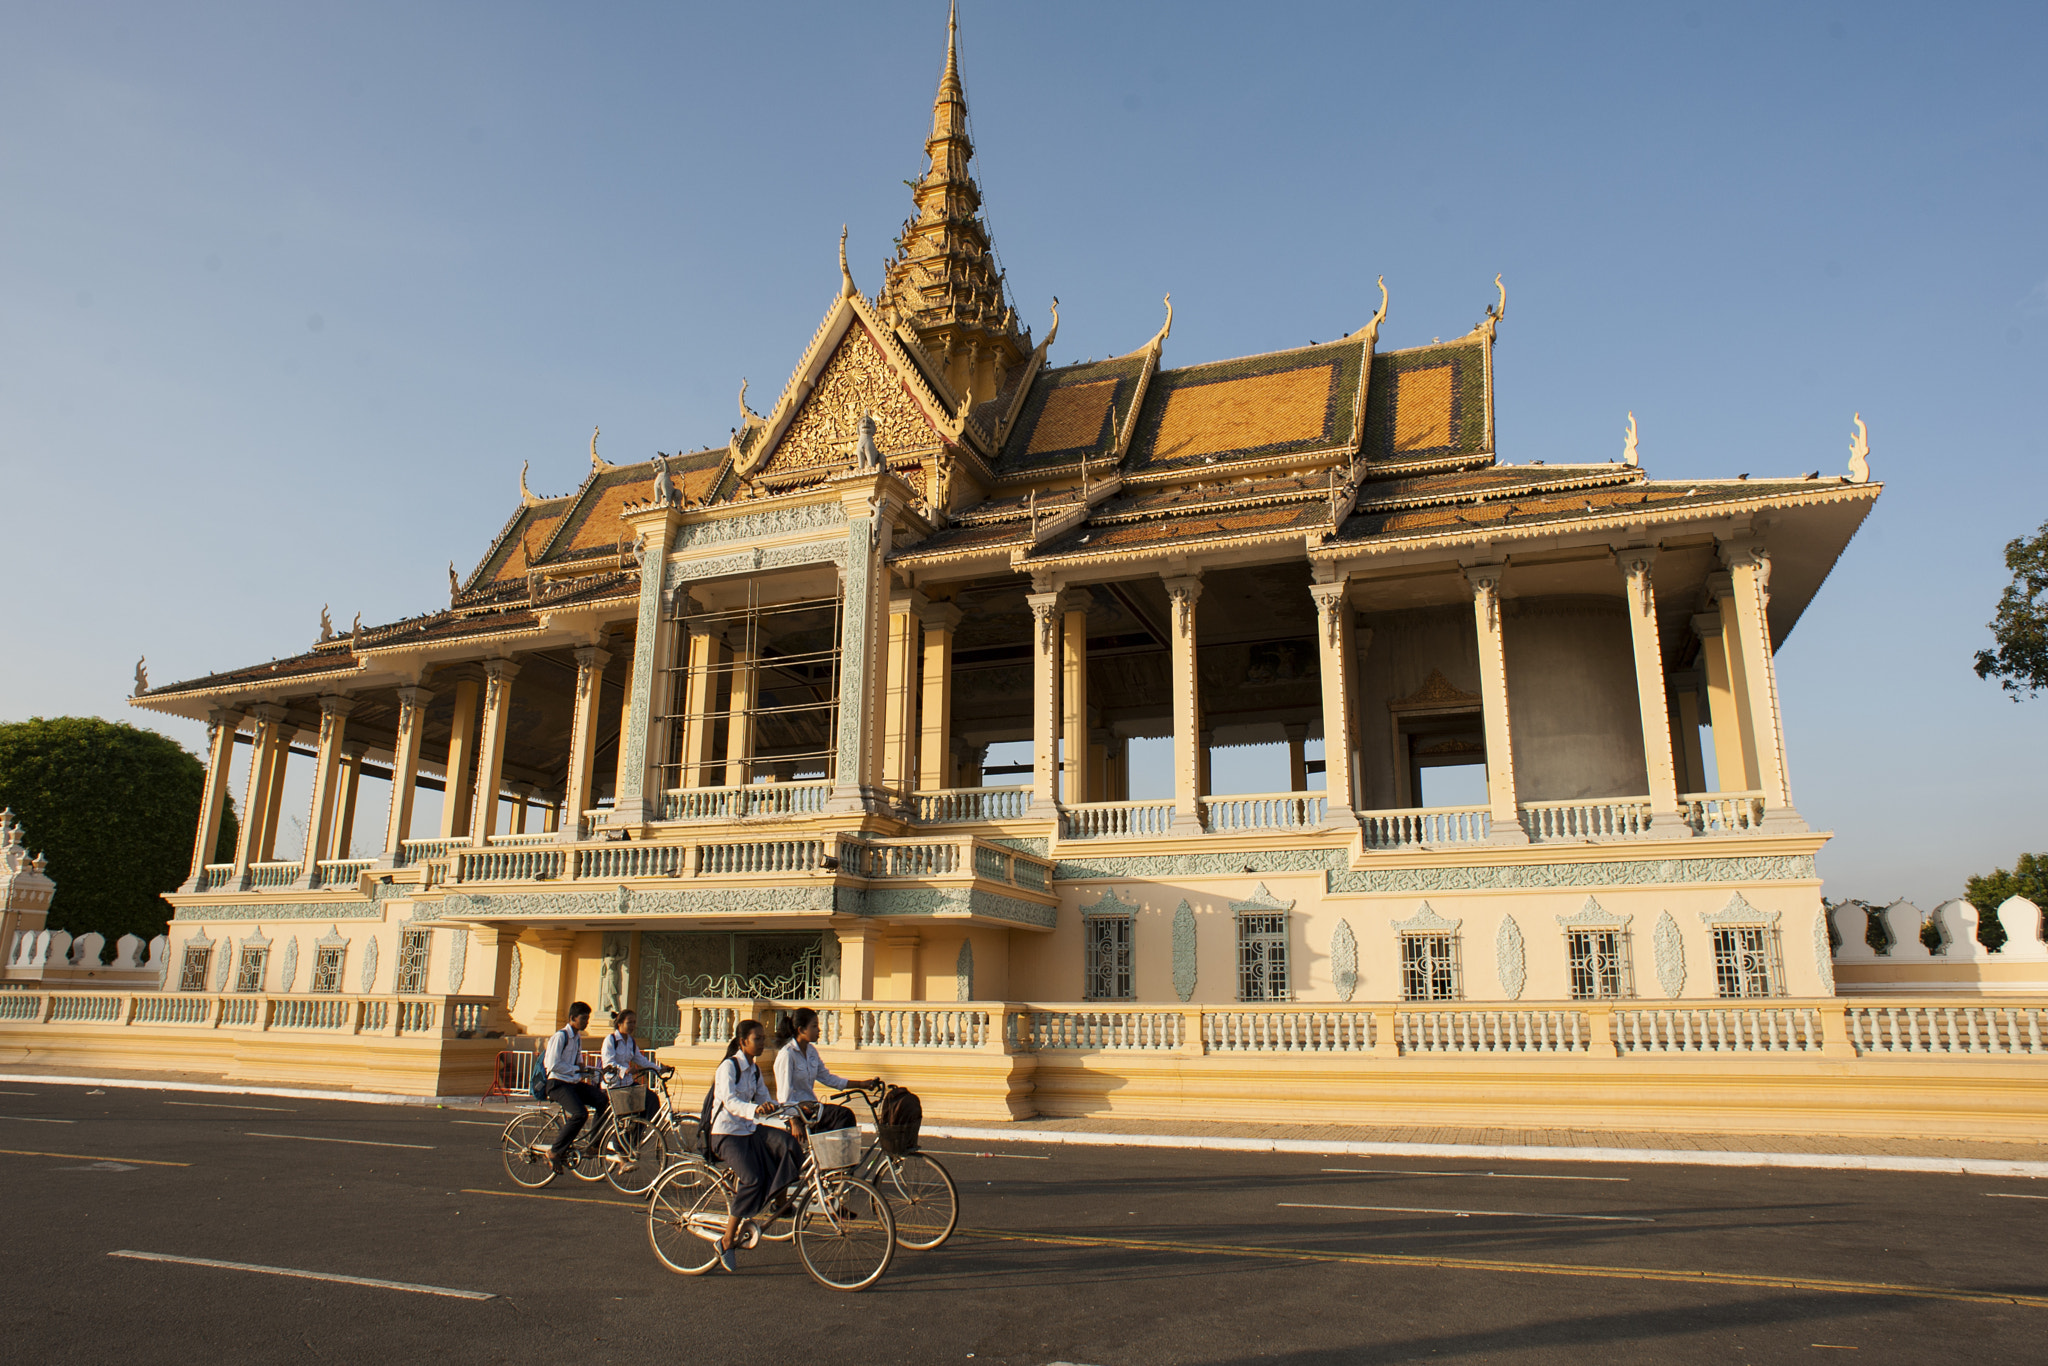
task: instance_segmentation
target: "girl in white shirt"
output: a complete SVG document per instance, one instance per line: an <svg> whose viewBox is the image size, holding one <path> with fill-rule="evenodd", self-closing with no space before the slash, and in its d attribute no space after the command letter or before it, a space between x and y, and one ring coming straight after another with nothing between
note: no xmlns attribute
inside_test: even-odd
<svg viewBox="0 0 2048 1366"><path fill-rule="evenodd" d="M771 1196L778 1195L800 1177L802 1156L798 1143L788 1132L756 1123L779 1109L763 1082L755 1061L766 1035L758 1021L742 1018L715 1073L712 1153L731 1168L739 1181L720 1246L720 1263L726 1271L736 1271L735 1251L740 1223L762 1210Z"/></svg>
<svg viewBox="0 0 2048 1366"><path fill-rule="evenodd" d="M773 1065L777 1092L783 1104L816 1103L818 1116L807 1125L814 1133L853 1127L856 1119L848 1107L818 1101L814 1087L819 1081L837 1090L862 1089L876 1086L878 1078L851 1082L830 1072L814 1046L821 1030L816 1010L802 1006L781 1020L776 1037L778 1051Z"/></svg>

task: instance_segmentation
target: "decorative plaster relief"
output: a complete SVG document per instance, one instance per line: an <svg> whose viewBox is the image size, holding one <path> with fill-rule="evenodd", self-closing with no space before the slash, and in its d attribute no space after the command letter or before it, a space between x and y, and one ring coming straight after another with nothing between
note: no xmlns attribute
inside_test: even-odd
<svg viewBox="0 0 2048 1366"><path fill-rule="evenodd" d="M217 955L214 964L214 984L213 989L216 993L225 992L227 985L231 967L230 960L232 955L226 951L230 940L223 943L223 951Z"/></svg>
<svg viewBox="0 0 2048 1366"><path fill-rule="evenodd" d="M1284 900L1274 897L1262 882L1257 884L1253 896L1245 901L1232 901L1228 903L1234 914L1283 912L1290 911L1295 904L1294 900Z"/></svg>
<svg viewBox="0 0 2048 1366"><path fill-rule="evenodd" d="M1331 956L1333 983L1341 1001L1350 1003L1360 982L1357 941L1347 919L1340 919L1332 936Z"/></svg>
<svg viewBox="0 0 2048 1366"><path fill-rule="evenodd" d="M278 990L283 994L289 994L294 991L295 986L299 955L298 942L295 936L287 940L282 955Z"/></svg>
<svg viewBox="0 0 2048 1366"><path fill-rule="evenodd" d="M969 895L969 908L977 915L1050 929L1056 925L1057 915L1056 908L975 889Z"/></svg>
<svg viewBox="0 0 2048 1366"><path fill-rule="evenodd" d="M966 1002L974 1000L974 965L972 939L963 939L955 965L956 987L956 1001Z"/></svg>
<svg viewBox="0 0 2048 1366"><path fill-rule="evenodd" d="M830 564L843 567L848 559L845 540L836 539L832 541L809 542L768 548L758 547L710 559L677 562L670 565L664 577L665 587L671 592L686 583L699 580L743 575L765 570L815 564Z"/></svg>
<svg viewBox="0 0 2048 1366"><path fill-rule="evenodd" d="M471 935L466 927L457 926L453 928L447 972L447 989L450 994L461 994L466 973L466 961Z"/></svg>
<svg viewBox="0 0 2048 1366"><path fill-rule="evenodd" d="M1822 986L1821 995L1832 996L1835 992L1835 982L1832 965L1832 954L1825 914L1815 916L1813 927L1813 948L1817 973Z"/></svg>
<svg viewBox="0 0 2048 1366"><path fill-rule="evenodd" d="M267 901L180 907L172 919L187 922L245 921L261 920L288 921L382 918L382 907L373 902L272 902Z"/></svg>
<svg viewBox="0 0 2048 1366"><path fill-rule="evenodd" d="M239 947L244 950L252 948L268 948L272 941L262 933L260 926L252 926L253 932L239 941Z"/></svg>
<svg viewBox="0 0 2048 1366"><path fill-rule="evenodd" d="M522 958L516 941L512 946L512 955L510 964L506 1006L508 1011L517 1007L520 997L522 978Z"/></svg>
<svg viewBox="0 0 2048 1366"><path fill-rule="evenodd" d="M364 950L361 975L361 992L366 995L374 993L379 953L379 941L373 937L367 940Z"/></svg>
<svg viewBox="0 0 2048 1366"><path fill-rule="evenodd" d="M1043 858L1048 856L1049 840L1043 837L1021 838L992 838L987 839L988 843L999 845Z"/></svg>
<svg viewBox="0 0 2048 1366"><path fill-rule="evenodd" d="M1178 998L1183 1002L1189 1001L1198 982L1197 941L1195 918L1189 902L1183 899L1176 908L1172 923L1172 950L1173 984Z"/></svg>
<svg viewBox="0 0 2048 1366"><path fill-rule="evenodd" d="M602 938L602 954L600 966L599 1011L609 1014L625 1007L627 999L625 978L627 958L630 942L628 934L616 931L606 931Z"/></svg>
<svg viewBox="0 0 2048 1366"><path fill-rule="evenodd" d="M1700 883L1804 880L1816 877L1811 855L1775 855L1667 860L1637 860L1470 867L1344 870L1333 868L1327 879L1331 894L1426 892Z"/></svg>
<svg viewBox="0 0 2048 1366"><path fill-rule="evenodd" d="M1120 897L1116 888L1104 888L1099 899L1093 906L1082 906L1080 910L1084 918L1111 915L1131 917L1136 915L1142 908L1136 901L1125 900Z"/></svg>
<svg viewBox="0 0 2048 1366"><path fill-rule="evenodd" d="M1653 945L1656 971L1660 987L1667 997L1676 998L1682 995L1686 974L1682 939L1677 923L1668 910L1661 913L1653 934Z"/></svg>
<svg viewBox="0 0 2048 1366"><path fill-rule="evenodd" d="M675 550L684 551L695 547L737 541L751 541L844 524L846 520L843 504L834 501L771 510L689 525L682 528L675 541Z"/></svg>
<svg viewBox="0 0 2048 1366"><path fill-rule="evenodd" d="M1736 924L1749 925L1763 925L1775 928L1780 920L1780 913L1775 911L1765 912L1750 905L1739 893L1734 893L1721 909L1713 912L1700 912L1701 922L1707 926Z"/></svg>
<svg viewBox="0 0 2048 1366"><path fill-rule="evenodd" d="M1268 873L1329 872L1346 867L1349 855L1342 849L1294 849L1232 854L1183 854L1117 857L1076 855L1058 860L1053 874L1057 881L1106 880L1167 880L1175 877L1241 875L1249 858Z"/></svg>
<svg viewBox="0 0 2048 1366"><path fill-rule="evenodd" d="M1601 907L1595 898L1589 896L1580 911L1570 916L1554 916L1560 927L1568 930L1574 928L1601 928L1626 929L1632 920L1633 915L1622 915L1610 912Z"/></svg>
<svg viewBox="0 0 2048 1366"><path fill-rule="evenodd" d="M695 891L635 890L621 884L603 891L449 895L442 903L443 915L470 917L528 917L698 915L713 914L752 915L797 912L829 914L835 911L830 888L730 888Z"/></svg>
<svg viewBox="0 0 2048 1366"><path fill-rule="evenodd" d="M1503 917L1496 939L1496 963L1499 983L1506 1000L1518 1000L1526 984L1527 975L1524 938L1512 914Z"/></svg>
<svg viewBox="0 0 2048 1366"><path fill-rule="evenodd" d="M853 553L856 547L867 547L876 527L873 517L850 519L842 577L842 627L840 716L868 717L869 682L867 675L869 648L873 627L874 595L871 579L874 568L871 553ZM837 785L854 786L863 781L863 750L868 728L859 724L840 725L835 769Z"/></svg>
<svg viewBox="0 0 2048 1366"><path fill-rule="evenodd" d="M1463 922L1459 919L1445 919L1425 901L1414 915L1406 920L1389 920L1390 925L1397 933L1410 932L1455 932Z"/></svg>

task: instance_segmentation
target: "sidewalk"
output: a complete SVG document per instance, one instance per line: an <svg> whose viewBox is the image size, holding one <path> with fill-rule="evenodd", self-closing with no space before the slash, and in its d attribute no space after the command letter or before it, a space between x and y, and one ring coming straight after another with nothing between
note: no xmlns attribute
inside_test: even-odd
<svg viewBox="0 0 2048 1366"><path fill-rule="evenodd" d="M925 1120L924 1136L948 1141L1037 1143L1471 1160L1580 1161L1962 1173L2048 1179L2048 1136L2040 1140L1907 1139L1873 1135L1810 1136L1760 1133L1682 1132L1484 1127L1255 1123L1091 1117L1030 1119L1003 1124L950 1120L935 1114ZM360 1092L312 1083L291 1088L235 1083L218 1073L96 1069L84 1076L56 1066L0 1063L0 1082L206 1092L421 1106L480 1105L480 1096L411 1096Z"/></svg>

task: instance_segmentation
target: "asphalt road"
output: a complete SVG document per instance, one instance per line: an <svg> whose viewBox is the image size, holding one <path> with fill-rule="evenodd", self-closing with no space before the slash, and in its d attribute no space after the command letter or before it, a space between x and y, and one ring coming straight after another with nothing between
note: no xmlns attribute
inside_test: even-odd
<svg viewBox="0 0 2048 1366"><path fill-rule="evenodd" d="M2048 1274L2042 1260L2048 1184L1997 1178L1824 1171L1370 1159L1008 1145L928 1140L962 1188L962 1233L937 1252L899 1253L886 1279L864 1294L834 1294L812 1283L787 1243L750 1253L737 1275L674 1276L653 1259L638 1202L565 1178L540 1193L518 1192L501 1171L491 1111L0 1083L0 1358L44 1362L555 1361L1087 1363L1382 1362L2041 1362L2048 1357ZM481 1300L111 1254L159 1254L476 1292Z"/></svg>

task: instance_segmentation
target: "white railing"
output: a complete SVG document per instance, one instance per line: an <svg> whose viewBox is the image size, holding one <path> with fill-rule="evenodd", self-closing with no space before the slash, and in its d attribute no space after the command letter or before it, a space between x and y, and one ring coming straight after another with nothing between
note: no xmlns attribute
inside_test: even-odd
<svg viewBox="0 0 2048 1366"><path fill-rule="evenodd" d="M0 1022L19 1021L40 1021L44 1002L43 996L22 992L0 992Z"/></svg>
<svg viewBox="0 0 2048 1366"><path fill-rule="evenodd" d="M1685 1052L1690 1053L1820 1052L1824 1046L1819 1011L1809 1008L1775 1006L1746 1008L1733 1005L1696 1008L1650 1009L1616 1008L1613 1013L1614 1042L1620 1054Z"/></svg>
<svg viewBox="0 0 2048 1366"><path fill-rule="evenodd" d="M580 820L581 832L587 837L596 831L606 828L610 823L614 814L614 808L604 807L587 810L582 813Z"/></svg>
<svg viewBox="0 0 2048 1366"><path fill-rule="evenodd" d="M921 823L968 823L1016 819L1025 816L1031 803L1032 789L1028 786L942 789L914 793L916 819Z"/></svg>
<svg viewBox="0 0 2048 1366"><path fill-rule="evenodd" d="M348 860L324 860L316 863L313 885L324 889L355 884L362 874L374 868L376 863L375 859L352 859Z"/></svg>
<svg viewBox="0 0 2048 1366"><path fill-rule="evenodd" d="M1434 1010L1402 1009L1396 1016L1396 1036L1400 1054L1581 1053L1590 1051L1593 1036L1586 1014L1577 1010L1456 1009Z"/></svg>
<svg viewBox="0 0 2048 1366"><path fill-rule="evenodd" d="M464 850L453 858L455 881L462 883L505 881L543 881L561 878L567 861L566 852L558 847L527 848Z"/></svg>
<svg viewBox="0 0 2048 1366"><path fill-rule="evenodd" d="M549 845L559 843L559 835L551 832L529 832L493 835L488 838L488 846L494 848L516 848Z"/></svg>
<svg viewBox="0 0 2048 1366"><path fill-rule="evenodd" d="M291 886L299 877L302 865L298 861L286 862L279 861L250 865L250 886L254 888L279 888Z"/></svg>
<svg viewBox="0 0 2048 1366"><path fill-rule="evenodd" d="M234 881L234 864L228 863L203 865L196 887L199 892L214 890L229 886Z"/></svg>
<svg viewBox="0 0 2048 1366"><path fill-rule="evenodd" d="M1491 835L1490 807L1485 805L1374 810L1359 813L1365 849L1381 849L1483 842Z"/></svg>
<svg viewBox="0 0 2048 1366"><path fill-rule="evenodd" d="M575 850L574 873L575 878L611 879L662 876L678 876L687 864L691 846L681 844L608 843Z"/></svg>
<svg viewBox="0 0 2048 1366"><path fill-rule="evenodd" d="M805 839L698 845L695 850L695 873L699 876L774 874L817 871L827 853L826 841L818 839Z"/></svg>
<svg viewBox="0 0 2048 1366"><path fill-rule="evenodd" d="M84 993L0 992L0 1024L22 1025L55 1024L122 1028L171 1026L258 1032L303 1030L349 1033L397 1033L449 1036L457 1029L478 1029L491 1003L486 997L372 997L339 995L279 996L262 993L126 992L109 990Z"/></svg>
<svg viewBox="0 0 2048 1366"><path fill-rule="evenodd" d="M919 1048L957 1050L984 1048L994 1036L991 1031L991 1012L985 1008L862 1005L855 1008L855 1046L874 1048Z"/></svg>
<svg viewBox="0 0 2048 1366"><path fill-rule="evenodd" d="M397 866L408 866L422 862L443 859L454 851L463 847L468 842L461 838L402 840L397 861Z"/></svg>
<svg viewBox="0 0 2048 1366"><path fill-rule="evenodd" d="M663 794L663 819L673 821L753 818L816 814L823 811L831 791L830 783L814 782L806 783L767 783L714 788L671 789Z"/></svg>
<svg viewBox="0 0 2048 1366"><path fill-rule="evenodd" d="M1202 1041L1208 1053L1243 1052L1371 1052L1375 1041L1373 1016L1366 1010L1321 1010L1290 1007L1203 1011L1201 1018Z"/></svg>
<svg viewBox="0 0 2048 1366"><path fill-rule="evenodd" d="M1174 801L1147 801L1076 804L1060 807L1060 833L1062 839L1135 838L1164 836L1170 833L1175 811Z"/></svg>
<svg viewBox="0 0 2048 1366"><path fill-rule="evenodd" d="M1521 823L1530 840L1538 842L1565 840L1592 840L1645 837L1651 833L1653 809L1648 797L1628 797L1613 799L1533 802L1520 803Z"/></svg>
<svg viewBox="0 0 2048 1366"><path fill-rule="evenodd" d="M81 995L59 995L51 997L48 1019L54 1022L97 1023L109 1023L119 1019L124 1001L121 996L113 993L92 993Z"/></svg>
<svg viewBox="0 0 2048 1366"><path fill-rule="evenodd" d="M1855 1006L1846 1011L1848 1038L1859 1054L2041 1054L2048 1051L2044 1043L2044 1025L2048 1025L2048 1011L2038 1006L2004 1006L1988 1004L1928 1006Z"/></svg>
<svg viewBox="0 0 2048 1366"><path fill-rule="evenodd" d="M214 1007L215 998L207 996L162 994L137 998L132 1018L133 1024L198 1024L207 1022Z"/></svg>
<svg viewBox="0 0 2048 1366"><path fill-rule="evenodd" d="M1060 1050L1172 1051L1180 1049L1186 1041L1186 1020L1181 1010L1113 1009L1026 1011L1010 1014L1009 1042L1021 1051Z"/></svg>
<svg viewBox="0 0 2048 1366"><path fill-rule="evenodd" d="M1765 807L1763 794L1758 791L1682 794L1679 799L1685 819L1696 835L1754 832L1762 826Z"/></svg>
<svg viewBox="0 0 2048 1366"><path fill-rule="evenodd" d="M1204 827L1210 833L1228 833L1315 829L1323 823L1327 812L1327 794L1322 792L1229 795L1204 799Z"/></svg>

